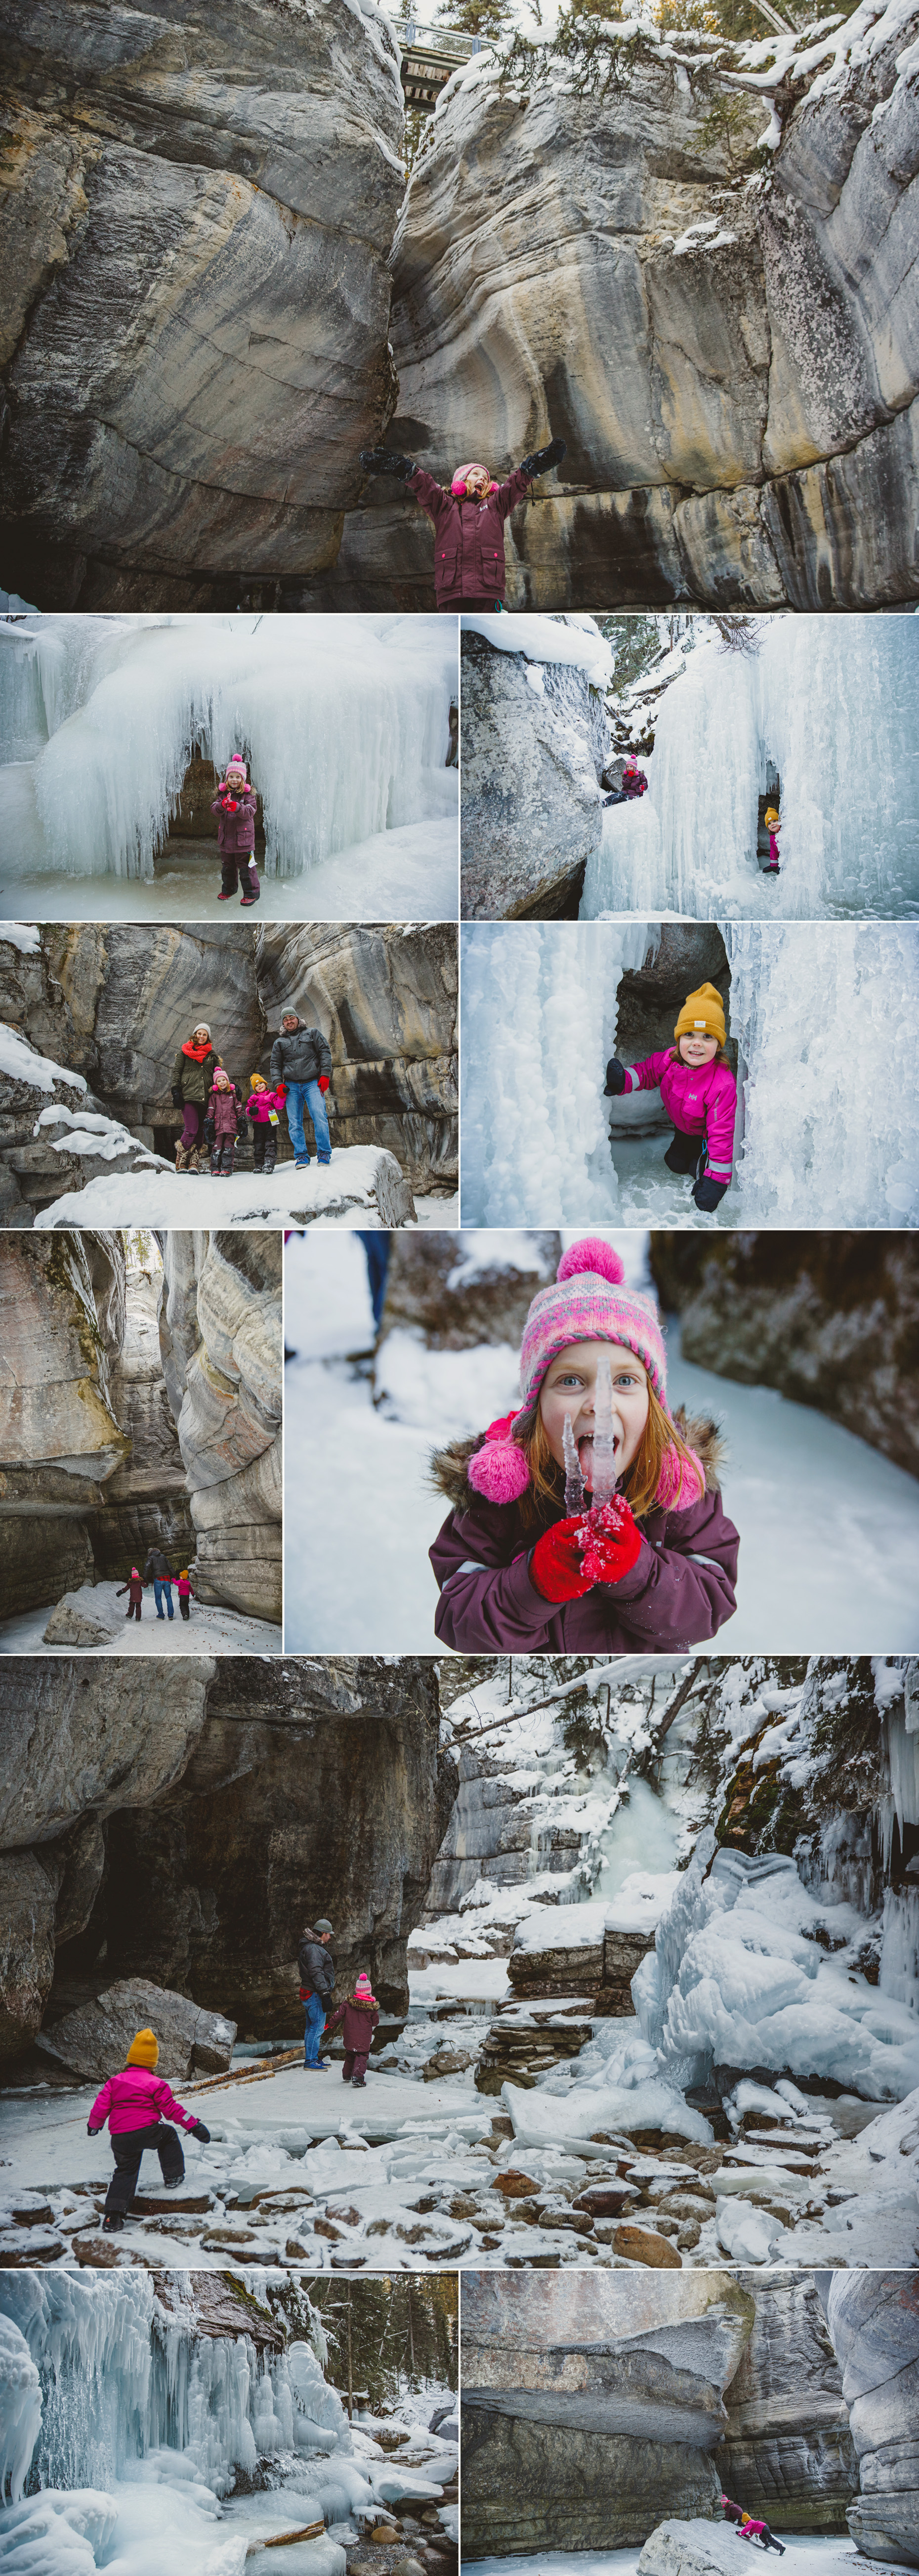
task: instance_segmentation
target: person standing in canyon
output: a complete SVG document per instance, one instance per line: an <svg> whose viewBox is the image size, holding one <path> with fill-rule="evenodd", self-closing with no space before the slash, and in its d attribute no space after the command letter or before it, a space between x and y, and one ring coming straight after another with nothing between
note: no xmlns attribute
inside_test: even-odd
<svg viewBox="0 0 919 2576"><path fill-rule="evenodd" d="M304 1024L293 1007L283 1012L280 1032L274 1042L270 1062L270 1079L275 1092L282 1084L285 1089L288 1128L294 1148L296 1169L307 1169L311 1160L304 1134L303 1111L306 1104L312 1117L319 1165L330 1165L331 1147L325 1096L329 1089L332 1071L331 1050L320 1028Z"/></svg>
<svg viewBox="0 0 919 2576"><path fill-rule="evenodd" d="M153 1579L157 1618L162 1620L165 1614L171 1622L174 1616L172 1596L173 1572L163 1551L153 1546L148 1553L143 1571L142 1582L146 1583ZM166 1604L166 1615L163 1608L164 1596Z"/></svg>
<svg viewBox="0 0 919 2576"><path fill-rule="evenodd" d="M221 886L217 901L231 900L239 882L242 909L249 907L260 899L260 884L254 858L257 798L247 774L246 762L241 754L233 753L210 808L218 817L218 846L221 856Z"/></svg>
<svg viewBox="0 0 919 2576"><path fill-rule="evenodd" d="M141 1622L142 1608L143 1586L139 1571L136 1567L132 1567L129 1581L116 1591L116 1598L124 1597L125 1593L129 1595L128 1606L125 1616L128 1621L136 1617L137 1624Z"/></svg>
<svg viewBox="0 0 919 2576"><path fill-rule="evenodd" d="M367 2064L374 2031L379 2019L379 2009L366 1971L362 1971L357 1978L353 1992L326 2021L325 2032L327 2038L342 2020L344 2024L344 2054L341 2079L356 2089L364 2089Z"/></svg>
<svg viewBox="0 0 919 2576"><path fill-rule="evenodd" d="M361 452L360 462L367 474L388 474L403 480L433 523L435 532L434 574L437 612L454 613L460 606L485 612L500 611L505 606L506 580L504 526L509 516L527 496L536 477L560 465L566 453L566 441L556 438L541 450L526 457L505 482L498 484L484 465L474 461L455 469L449 492L409 457L380 448Z"/></svg>
<svg viewBox="0 0 919 2576"><path fill-rule="evenodd" d="M626 1068L615 1055L606 1065L605 1098L660 1089L661 1103L675 1130L663 1160L673 1173L695 1176L691 1195L700 1213L714 1214L731 1183L737 1095L736 1080L725 1051L726 1033L723 1004L718 989L708 982L686 998L674 1028L675 1045Z"/></svg>
<svg viewBox="0 0 919 2576"><path fill-rule="evenodd" d="M298 1949L298 1967L301 1980L300 1999L305 2006L304 2064L306 2071L328 2071L320 2052L327 2010L334 1991L336 1967L328 1949L333 1937L333 1928L327 1918L317 1917L315 1924L304 1927Z"/></svg>
<svg viewBox="0 0 919 2576"><path fill-rule="evenodd" d="M214 1082L208 1097L204 1133L211 1150L210 1168L212 1176L232 1176L236 1140L243 1112L241 1094L224 1069L220 1068L215 1074Z"/></svg>
<svg viewBox="0 0 919 2576"><path fill-rule="evenodd" d="M254 1071L250 1077L250 1094L245 1105L245 1115L252 1123L253 1155L254 1170L270 1177L275 1168L280 1115L286 1097L284 1084L273 1090L269 1088L263 1076Z"/></svg>
<svg viewBox="0 0 919 2576"><path fill-rule="evenodd" d="M175 1148L177 1174L188 1171L197 1175L201 1169L200 1147L203 1143L208 1099L221 1061L212 1044L210 1025L201 1021L178 1050L171 1073L171 1094L174 1105L183 1115L183 1129Z"/></svg>

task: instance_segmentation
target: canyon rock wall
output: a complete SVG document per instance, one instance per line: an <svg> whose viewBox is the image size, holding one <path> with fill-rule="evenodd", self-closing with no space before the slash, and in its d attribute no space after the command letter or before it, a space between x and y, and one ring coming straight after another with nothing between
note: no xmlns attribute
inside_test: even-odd
<svg viewBox="0 0 919 2576"><path fill-rule="evenodd" d="M2 18L7 77L3 249L5 288L7 582L40 607L232 608L275 604L284 586L334 561L344 513L360 489L359 449L382 429L395 391L387 340L390 284L387 261L401 190L402 101L394 39L382 15L335 0L319 14L258 0L218 1L198 23L177 0L111 11L4 0Z"/></svg>
<svg viewBox="0 0 919 2576"><path fill-rule="evenodd" d="M163 1374L185 1468L197 1549L195 1564L198 1597L277 1622L281 1620L282 1415L281 1284L282 1250L280 1234L187 1232L163 1236L163 1279L159 1297L159 1332Z"/></svg>
<svg viewBox="0 0 919 2576"><path fill-rule="evenodd" d="M919 1311L919 1254L910 1237L893 1233L814 1235L778 1232L741 1234L715 1243L677 1235L651 1235L651 1268L663 1307L680 1314L684 1357L743 1383L772 1385L797 1402L814 1405L915 1475L919 1473L919 1385L915 1365Z"/></svg>
<svg viewBox="0 0 919 2576"><path fill-rule="evenodd" d="M461 641L463 756L462 913L464 918L577 916L587 860L601 846L602 792L599 781L608 752L609 727L603 698L582 669L564 664L530 665L523 655L496 649L476 633L465 633Z"/></svg>
<svg viewBox="0 0 919 2576"><path fill-rule="evenodd" d="M296 1948L305 1920L326 1911L333 1923L339 1991L366 1965L383 2006L404 2015L407 2005L406 1943L423 1909L433 1860L456 1789L455 1763L441 1748L436 1672L431 1659L321 1658L133 1659L126 1669L60 1658L48 1663L10 1659L0 1665L0 1906L0 2051L20 2054L43 2022L55 1973L48 2028L126 1979L145 1977L205 2009L237 2019L244 2034L285 2037L298 2026Z"/></svg>
<svg viewBox="0 0 919 2576"><path fill-rule="evenodd" d="M46 1091L0 1072L0 1213L3 1223L28 1226L37 1211L91 1175L85 1159L57 1152L46 1129L39 1141L32 1134L40 1110L58 1102L71 1111L83 1106L124 1123L137 1148L169 1153L182 1122L171 1100L170 1075L176 1052L201 1016L209 1022L217 1052L246 1093L251 1072L269 1073L271 1047L285 1003L324 1028L333 1054L333 1144L377 1144L392 1153L413 1190L454 1189L458 1170L457 1044L458 936L448 923L399 926L245 924L234 921L186 926L78 923L43 924L38 951L25 955L0 935L0 1016L40 1054L83 1077L90 1090L81 1094L58 1081ZM109 1172L136 1165L137 1151L92 1168ZM291 1159L293 1150L284 1120L278 1131L279 1159Z"/></svg>
<svg viewBox="0 0 919 2576"><path fill-rule="evenodd" d="M142 1566L151 1545L163 1548L175 1564L181 1551L190 1563L196 1546L185 1468L163 1374L159 1337L159 1275L134 1272L129 1275L124 1339L112 1376L112 1396L119 1423L130 1444L130 1453L107 1482L104 1509L91 1527L98 1574L123 1582L132 1561Z"/></svg>
<svg viewBox="0 0 919 2576"><path fill-rule="evenodd" d="M859 2472L859 2490L848 2512L849 2529L859 2549L870 2559L919 2567L919 2284L915 2274L874 2272L823 2278L829 2330L841 2374Z"/></svg>
<svg viewBox="0 0 919 2576"><path fill-rule="evenodd" d="M456 1185L458 1177L458 967L456 931L449 925L266 925L258 933L257 977L260 999L270 1032L277 1032L285 1005L324 1030L332 1051L332 1145L380 1144L395 1156L414 1191Z"/></svg>
<svg viewBox="0 0 919 2576"><path fill-rule="evenodd" d="M859 608L916 598L919 586L913 543L917 370L915 236L916 74L909 55L918 21L892 13L829 87L792 69L778 103L785 119L778 151L760 150L772 100L728 75L736 58L725 48L718 70L676 39L664 50L635 33L611 48L612 78L604 93L576 95L562 65L543 83L534 64L503 87L487 57L456 78L426 130L396 238L392 339L401 391L389 437L443 481L462 457L481 456L499 476L554 434L566 437L569 454L509 523L509 608L649 606L679 599L713 607ZM377 479L348 521L335 575L349 603L430 605L433 531L410 497Z"/></svg>
<svg viewBox="0 0 919 2576"><path fill-rule="evenodd" d="M92 1518L104 1503L107 1483L126 1457L129 1442L117 1416L113 1379L125 1332L125 1259L120 1235L94 1232L24 1237L15 1231L0 1238L0 1518L3 1528L5 1616L25 1611L93 1579Z"/></svg>

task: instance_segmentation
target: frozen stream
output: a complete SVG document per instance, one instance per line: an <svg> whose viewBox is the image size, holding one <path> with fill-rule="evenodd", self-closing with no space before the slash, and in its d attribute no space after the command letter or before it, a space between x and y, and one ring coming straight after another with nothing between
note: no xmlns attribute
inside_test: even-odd
<svg viewBox="0 0 919 2576"><path fill-rule="evenodd" d="M442 800L428 819L380 831L312 864L297 877L262 876L261 902L248 920L456 920L458 911L458 809L454 772L445 772ZM132 921L214 921L236 916L238 897L229 906L219 903L220 869L215 843L187 845L156 864L153 879L45 874L0 880L0 918L93 920L99 917Z"/></svg>
<svg viewBox="0 0 919 2576"><path fill-rule="evenodd" d="M309 1233L288 1257L286 1332L299 1357L286 1368L286 1452L299 1460L285 1500L285 1650L433 1653L436 1589L426 1555L447 1508L427 1482L430 1452L442 1442L480 1429L514 1403L518 1355L508 1347L455 1352L427 1350L422 1337L403 1330L387 1337L378 1387L348 1355L373 1343L363 1250L353 1239ZM919 1482L824 1415L766 1388L744 1386L682 1360L677 1320L667 1326L670 1401L720 1422L728 1445L723 1500L741 1535L737 1611L718 1634L718 1650L788 1652L910 1650L919 1645L919 1603L915 1579L919 1532ZM326 1498L321 1515L314 1508L318 1489Z"/></svg>
<svg viewBox="0 0 919 2576"><path fill-rule="evenodd" d="M789 2566L782 2576L866 2576L867 2569L878 2564L865 2559L846 2533L832 2536L793 2533L787 2529L776 2506L772 2525L784 2544ZM536 2556L515 2556L510 2563L515 2576L636 2576L640 2555L640 2550L587 2551L542 2551ZM489 2557L464 2561L464 2576L508 2576L508 2559ZM759 2564L765 2554L750 2548L746 2554ZM907 2562L901 2562L905 2574Z"/></svg>

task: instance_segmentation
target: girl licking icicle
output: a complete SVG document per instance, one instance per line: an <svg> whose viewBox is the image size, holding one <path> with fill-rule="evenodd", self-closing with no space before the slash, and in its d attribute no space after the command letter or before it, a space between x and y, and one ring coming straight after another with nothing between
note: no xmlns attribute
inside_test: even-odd
<svg viewBox="0 0 919 2576"><path fill-rule="evenodd" d="M472 462L455 470L449 493L409 457L381 449L361 451L360 463L368 474L391 474L406 482L435 528L435 589L437 610L453 613L461 606L481 611L497 611L504 606L506 579L503 524L528 493L535 478L563 461L566 451L566 441L554 438L547 447L528 457L500 486L482 464Z"/></svg>
<svg viewBox="0 0 919 2576"><path fill-rule="evenodd" d="M737 1084L724 1050L726 1033L723 1006L716 988L708 982L686 998L675 1025L675 1046L627 1068L614 1056L606 1066L605 1098L660 1087L663 1106L674 1125L674 1135L663 1159L673 1173L695 1175L692 1197L701 1212L713 1214L731 1183Z"/></svg>
<svg viewBox="0 0 919 2576"><path fill-rule="evenodd" d="M554 1285L537 1293L530 1306L520 1355L521 1407L471 1441L456 1443L433 1459L434 1477L453 1507L429 1553L441 1593L434 1626L443 1642L459 1651L559 1647L603 1655L637 1648L681 1652L713 1635L733 1612L739 1535L724 1513L717 1485L718 1442L713 1424L672 1418L667 1404L665 1348L654 1300L625 1287L621 1258L605 1240L587 1237L564 1252Z"/></svg>

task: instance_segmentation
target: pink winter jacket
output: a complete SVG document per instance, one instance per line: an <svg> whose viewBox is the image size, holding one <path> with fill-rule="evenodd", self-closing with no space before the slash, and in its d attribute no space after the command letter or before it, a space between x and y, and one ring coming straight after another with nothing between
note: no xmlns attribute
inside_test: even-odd
<svg viewBox="0 0 919 2576"><path fill-rule="evenodd" d="M131 2066L120 2070L106 2082L93 2105L88 2124L92 2130L103 2128L107 2118L112 2136L149 2126L163 2120L174 2120L187 2130L193 2128L199 2115L187 2111L175 2100L167 2083L151 2070L140 2066Z"/></svg>
<svg viewBox="0 0 919 2576"><path fill-rule="evenodd" d="M667 1051L655 1054L626 1070L625 1093L660 1087L663 1105L677 1129L686 1134L704 1136L708 1149L707 1174L716 1180L731 1183L736 1100L736 1080L729 1066L715 1061L697 1068L687 1065Z"/></svg>

